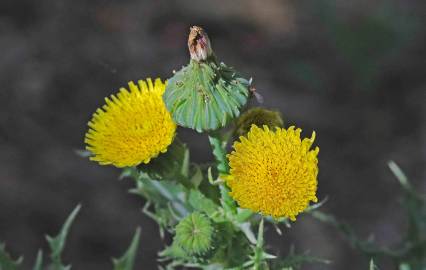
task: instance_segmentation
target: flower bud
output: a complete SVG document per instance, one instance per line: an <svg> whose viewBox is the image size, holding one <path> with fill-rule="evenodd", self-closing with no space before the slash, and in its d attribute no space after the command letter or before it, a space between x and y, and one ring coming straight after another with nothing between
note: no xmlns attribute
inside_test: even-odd
<svg viewBox="0 0 426 270"><path fill-rule="evenodd" d="M180 222L176 227L176 234L174 240L184 251L190 255L196 255L202 254L206 252L211 248L212 244L212 240L214 229L211 223L210 219L203 214L196 212L194 212L182 220Z"/></svg>
<svg viewBox="0 0 426 270"><path fill-rule="evenodd" d="M276 111L268 110L260 107L256 107L247 111L240 116L237 121L236 126L235 134L237 138L245 135L249 132L252 125L260 126L261 127L265 125L272 129L276 127L283 127L284 123L280 112Z"/></svg>
<svg viewBox="0 0 426 270"><path fill-rule="evenodd" d="M175 122L179 125L197 130L198 132L215 130L219 128L224 127L233 119L239 116L241 108L246 104L250 94L250 82L246 79L240 76L233 68L229 67L223 63L218 63L211 48L209 38L201 27L195 26L191 28L188 41L188 45L191 57L190 63L175 73L173 77L169 79L163 98L167 108L172 115Z"/></svg>

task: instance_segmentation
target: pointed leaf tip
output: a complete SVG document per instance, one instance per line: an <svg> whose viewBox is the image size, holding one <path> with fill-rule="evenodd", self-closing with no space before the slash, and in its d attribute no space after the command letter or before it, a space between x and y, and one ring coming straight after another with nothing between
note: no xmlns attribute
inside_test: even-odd
<svg viewBox="0 0 426 270"><path fill-rule="evenodd" d="M23 258L22 256L17 259L13 259L10 254L6 251L4 243L0 243L0 270L18 270L23 260Z"/></svg>
<svg viewBox="0 0 426 270"><path fill-rule="evenodd" d="M411 186L408 180L408 179L404 173L401 169L395 162L391 160L391 161L388 162L388 166L389 168L400 183L405 189L410 190L411 190Z"/></svg>
<svg viewBox="0 0 426 270"><path fill-rule="evenodd" d="M66 240L71 226L81 208L81 204L78 204L71 213L63 225L58 235L54 237L47 235L46 238L50 248L51 252L50 257L52 261L52 265L54 266L54 269L70 269L70 266L66 266L62 265L61 255L65 246Z"/></svg>
<svg viewBox="0 0 426 270"><path fill-rule="evenodd" d="M112 259L114 266L114 270L133 270L134 264L136 257L136 253L139 245L140 239L141 230L140 227L138 227L133 238L129 247L122 257L118 258L114 258Z"/></svg>
<svg viewBox="0 0 426 270"><path fill-rule="evenodd" d="M42 250L39 250L37 254L36 260L34 264L33 270L42 270L43 268L42 269L43 261L43 254Z"/></svg>

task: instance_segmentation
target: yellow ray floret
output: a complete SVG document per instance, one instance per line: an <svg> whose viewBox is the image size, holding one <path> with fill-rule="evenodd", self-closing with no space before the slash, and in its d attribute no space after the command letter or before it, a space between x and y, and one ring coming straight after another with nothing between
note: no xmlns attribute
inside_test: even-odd
<svg viewBox="0 0 426 270"><path fill-rule="evenodd" d="M159 154L167 151L167 147L171 144L175 135L176 126L166 108L162 98L166 84L157 78L154 83L148 78L146 81L140 80L137 85L129 81L129 91L123 87L117 94L105 99L106 103L102 108L97 109L88 125L89 129L85 136L86 149L90 151L93 155L90 159L98 162L102 165L111 164L117 167L124 167L135 166L143 162L147 163Z"/></svg>
<svg viewBox="0 0 426 270"><path fill-rule="evenodd" d="M310 150L315 138L315 131L310 138L300 139L301 129L293 127L287 129L281 128L271 131L266 125L261 128L253 125L246 137L240 137L240 141L233 144L234 151L228 155L230 170L230 175L225 179L231 190L230 194L239 204L243 208L247 208L265 215L270 215L275 218L287 217L294 221L299 213L306 209L310 201L316 202L318 165L317 155L320 148Z"/></svg>

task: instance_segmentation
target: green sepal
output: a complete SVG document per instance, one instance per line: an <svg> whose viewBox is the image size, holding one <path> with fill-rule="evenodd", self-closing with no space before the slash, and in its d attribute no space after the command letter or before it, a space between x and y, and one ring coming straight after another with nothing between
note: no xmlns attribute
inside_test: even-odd
<svg viewBox="0 0 426 270"><path fill-rule="evenodd" d="M113 258L114 270L133 270L136 254L139 244L141 231L138 227L129 247L123 256L119 258Z"/></svg>
<svg viewBox="0 0 426 270"><path fill-rule="evenodd" d="M226 126L231 120L239 116L241 108L247 103L250 91L249 90L250 82L238 74L233 68L229 67L223 63L218 64L213 60L199 62L191 60L189 64L176 73L168 81L163 98L168 109L171 113L175 122L179 125L197 130L199 132L213 130Z"/></svg>

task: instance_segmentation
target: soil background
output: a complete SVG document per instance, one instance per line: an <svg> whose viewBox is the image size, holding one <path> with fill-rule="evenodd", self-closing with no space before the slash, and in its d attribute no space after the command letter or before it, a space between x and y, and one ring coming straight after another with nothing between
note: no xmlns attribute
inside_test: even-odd
<svg viewBox="0 0 426 270"><path fill-rule="evenodd" d="M118 181L119 169L102 166L76 155L74 150L84 148L83 139L91 115L103 102L103 98L115 92L129 81L152 77L169 78L173 71L188 63L186 40L190 25L201 25L207 30L218 58L253 79L258 92L264 96L264 106L282 111L286 124L302 127L306 137L315 129L320 150L319 198L330 198L323 209L352 225L361 239L373 236L380 245L395 245L402 237L408 223L399 202L401 188L386 166L391 159L399 164L419 191L426 192L426 52L425 3L421 0L298 1L282 0L187 1L97 0L86 1L56 0L2 0L0 4L0 208L0 242L5 242L13 256L24 255L24 269L30 269L39 247L48 250L44 235L56 233L71 210L80 203L84 206L72 229L64 254L65 262L72 263L73 269L111 269L110 257L119 256L126 249L137 225L142 227L142 238L135 269L156 269L157 252L163 248L155 222L141 213L143 201L126 191L133 185L129 180ZM285 229L283 236L278 236L271 227L266 235L273 251L285 255L293 243L299 252L309 250L310 254L333 260L331 265L306 265L301 269L367 269L369 259L351 249L338 232L308 216L300 216L290 229ZM193 161L212 161L206 136L182 128L178 133L191 147ZM377 260L381 269L394 269L390 261Z"/></svg>

